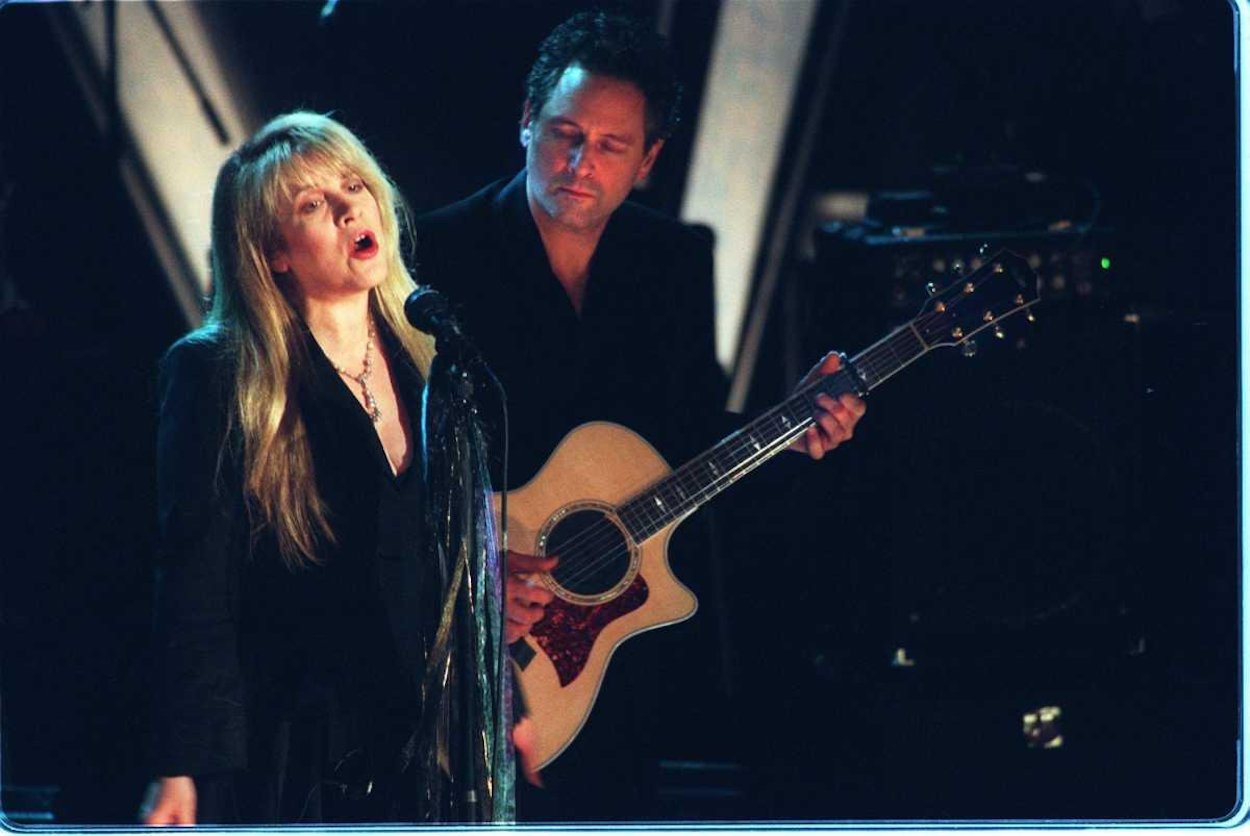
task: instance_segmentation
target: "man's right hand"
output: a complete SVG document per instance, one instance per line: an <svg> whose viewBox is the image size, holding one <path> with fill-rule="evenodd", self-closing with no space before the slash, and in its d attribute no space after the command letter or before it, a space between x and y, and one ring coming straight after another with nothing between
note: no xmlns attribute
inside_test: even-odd
<svg viewBox="0 0 1250 836"><path fill-rule="evenodd" d="M531 576L538 573L549 572L558 564L558 558L527 555L509 550L507 554L507 576L505 610L505 639L509 645L528 634L534 625L543 618L546 606L554 597L553 593L536 582Z"/></svg>
<svg viewBox="0 0 1250 836"><path fill-rule="evenodd" d="M196 791L193 779L189 776L160 777L156 800L143 822L148 825L161 826L177 825L188 826L196 824Z"/></svg>

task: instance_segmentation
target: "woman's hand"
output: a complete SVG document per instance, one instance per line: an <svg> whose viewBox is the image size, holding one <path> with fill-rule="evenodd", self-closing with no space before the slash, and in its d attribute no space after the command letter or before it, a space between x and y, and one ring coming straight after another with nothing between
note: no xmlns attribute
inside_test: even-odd
<svg viewBox="0 0 1250 836"><path fill-rule="evenodd" d="M160 777L156 800L144 820L144 824L159 826L177 825L188 826L196 824L196 791L193 779L189 776Z"/></svg>

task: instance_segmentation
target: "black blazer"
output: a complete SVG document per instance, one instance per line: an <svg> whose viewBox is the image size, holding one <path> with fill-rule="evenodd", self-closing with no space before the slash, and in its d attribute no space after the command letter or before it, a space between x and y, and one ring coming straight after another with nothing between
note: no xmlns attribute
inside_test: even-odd
<svg viewBox="0 0 1250 836"><path fill-rule="evenodd" d="M238 435L228 428L235 363L222 339L194 334L174 343L161 362L158 445L159 569L156 626L159 682L152 765L158 775L199 775L233 771L281 769L274 747L275 728L293 718L350 715L407 721L417 705L414 683L424 658L424 638L438 607L428 603L438 584L426 582L419 456L401 477L393 476L372 423L309 333L295 349L306 356L295 385L313 456L317 486L329 512L334 541L321 543L322 563L293 571L283 566L271 532L253 529L242 494ZM401 395L414 426L419 424L422 378L387 334Z"/></svg>

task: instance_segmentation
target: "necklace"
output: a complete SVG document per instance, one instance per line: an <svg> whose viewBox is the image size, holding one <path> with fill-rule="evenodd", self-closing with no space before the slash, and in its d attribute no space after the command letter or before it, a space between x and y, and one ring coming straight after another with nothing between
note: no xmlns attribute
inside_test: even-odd
<svg viewBox="0 0 1250 836"><path fill-rule="evenodd" d="M359 384L365 404L365 408L372 422L379 423L381 416L381 412L377 404L377 400L369 387L369 382L373 368L372 351L374 343L374 329L372 321L370 321L363 363L363 370L358 374L354 374L332 363L336 371L340 374Z"/></svg>

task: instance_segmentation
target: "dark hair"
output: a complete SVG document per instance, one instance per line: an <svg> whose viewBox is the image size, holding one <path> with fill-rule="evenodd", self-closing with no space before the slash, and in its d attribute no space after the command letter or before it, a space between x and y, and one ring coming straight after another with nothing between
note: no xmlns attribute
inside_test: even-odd
<svg viewBox="0 0 1250 836"><path fill-rule="evenodd" d="M603 11L589 11L576 14L556 27L543 41L526 81L526 93L531 118L536 118L566 68L575 64L590 72L608 76L632 83L640 89L646 99L646 146L670 136L677 125L681 91L668 45L660 35L637 19Z"/></svg>

